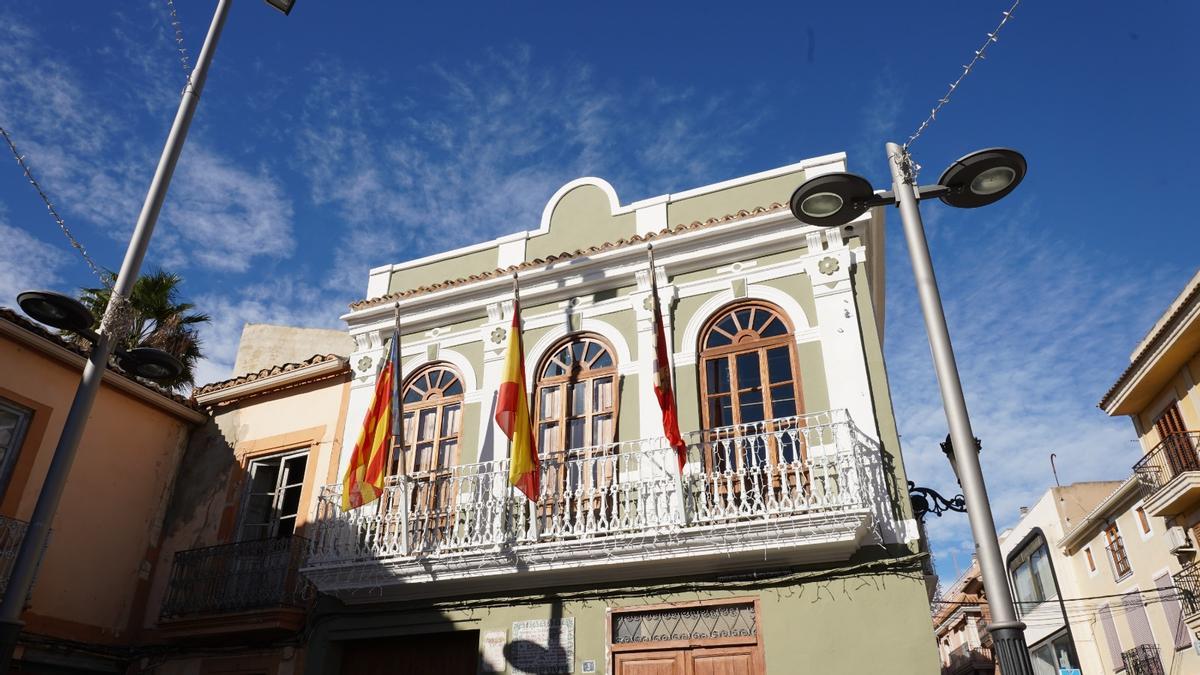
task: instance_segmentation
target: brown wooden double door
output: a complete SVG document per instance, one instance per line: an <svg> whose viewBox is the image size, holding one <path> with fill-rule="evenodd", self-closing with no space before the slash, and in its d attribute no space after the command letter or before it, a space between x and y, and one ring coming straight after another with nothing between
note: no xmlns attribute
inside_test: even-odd
<svg viewBox="0 0 1200 675"><path fill-rule="evenodd" d="M342 646L341 674L350 675L476 675L478 667L479 631L449 631L438 633L347 641Z"/></svg>
<svg viewBox="0 0 1200 675"><path fill-rule="evenodd" d="M697 648L618 653L614 656L615 675L760 675L764 672L757 647L731 647Z"/></svg>

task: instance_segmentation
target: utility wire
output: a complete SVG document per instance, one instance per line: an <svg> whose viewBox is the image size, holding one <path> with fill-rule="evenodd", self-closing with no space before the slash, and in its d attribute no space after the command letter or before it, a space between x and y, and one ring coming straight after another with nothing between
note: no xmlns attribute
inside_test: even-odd
<svg viewBox="0 0 1200 675"><path fill-rule="evenodd" d="M111 289L111 285L108 278L90 256L84 247L72 233L44 190L35 178L24 155L19 152L7 130L0 126L0 133L24 174L26 178L41 198L49 213L70 242L71 246L77 250L87 263L91 270L104 286Z"/></svg>
<svg viewBox="0 0 1200 675"><path fill-rule="evenodd" d="M969 63L963 67L963 71L956 80L952 83L944 96L938 100L937 105L933 108L928 116L902 146L905 156L908 149L922 134L935 119L938 112L948 103L959 86L972 71L978 62L982 61L989 46L998 41L998 34L1011 18L1021 0L1015 0L1013 4L1008 11L1003 12L1003 17L995 29L987 34L987 38L981 47L975 51L973 56Z"/></svg>

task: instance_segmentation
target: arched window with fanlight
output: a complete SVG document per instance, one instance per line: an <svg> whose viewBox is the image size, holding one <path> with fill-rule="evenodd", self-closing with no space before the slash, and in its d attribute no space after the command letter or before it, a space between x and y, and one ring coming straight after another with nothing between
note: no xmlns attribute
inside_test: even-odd
<svg viewBox="0 0 1200 675"><path fill-rule="evenodd" d="M611 347L599 336L588 334L575 334L552 346L538 366L536 385L536 424L539 453L548 456L568 451L611 444L614 440L617 402L616 392L617 380L616 364Z"/></svg>
<svg viewBox="0 0 1200 675"><path fill-rule="evenodd" d="M738 303L722 309L711 318L701 333L699 359L703 424L710 438L742 437L795 427L796 416L802 412L802 395L793 330L782 311L772 304L757 300ZM752 456L738 456L737 463L792 461L795 457L791 442L780 445L773 442L758 446ZM734 458L710 457L709 464L724 470Z"/></svg>
<svg viewBox="0 0 1200 675"><path fill-rule="evenodd" d="M462 379L456 369L446 363L436 363L421 369L406 380L402 388L401 399L403 403L403 445L406 473L411 476L419 477L447 470L458 464L464 390ZM393 456L390 468L392 475L400 473L400 456Z"/></svg>

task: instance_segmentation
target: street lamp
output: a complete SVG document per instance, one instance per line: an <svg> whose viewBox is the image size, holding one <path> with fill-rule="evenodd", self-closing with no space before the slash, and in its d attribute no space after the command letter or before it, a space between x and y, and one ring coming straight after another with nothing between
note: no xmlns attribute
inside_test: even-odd
<svg viewBox="0 0 1200 675"><path fill-rule="evenodd" d="M84 305L71 297L50 291L26 291L17 296L18 303L24 312L33 319L46 325L78 334L94 344L99 340L99 335L90 329L93 317ZM116 347L113 351L122 370L149 380L170 380L179 376L184 370L184 365L172 355L160 349L139 347L127 351Z"/></svg>
<svg viewBox="0 0 1200 675"><path fill-rule="evenodd" d="M789 205L796 219L815 226L834 227L845 225L873 207L895 204L899 209L951 437L956 468L963 493L992 617L988 630L992 636L1003 675L1033 675L1024 633L1025 625L1017 619L984 482L975 443L917 201L936 197L952 207L974 208L993 203L1010 193L1024 178L1027 166L1023 155L1011 149L993 148L974 152L954 162L932 186L916 186L914 168L906 149L894 143L887 143L886 150L893 183L891 191L875 191L866 179L850 173L832 173L811 178L794 191Z"/></svg>
<svg viewBox="0 0 1200 675"><path fill-rule="evenodd" d="M93 345L37 499L35 507L11 570L0 607L0 673L7 673L23 625L21 615L46 543L50 525L65 487L66 480L116 340L122 336L114 334L138 275L201 94L232 0L218 0L207 34L182 94L180 103L98 330L92 334L90 313L84 318L73 305L61 301L65 296L40 292L29 293L21 306L31 316L52 326L62 323L69 328L83 321ZM123 369L154 379L169 375L177 364L157 351L140 348L116 353ZM286 14L291 10L294 0L268 0L269 4Z"/></svg>

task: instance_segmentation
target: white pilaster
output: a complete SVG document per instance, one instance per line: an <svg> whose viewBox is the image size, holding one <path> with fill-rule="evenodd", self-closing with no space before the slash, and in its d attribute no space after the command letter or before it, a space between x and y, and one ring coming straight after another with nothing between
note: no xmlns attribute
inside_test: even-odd
<svg viewBox="0 0 1200 675"><path fill-rule="evenodd" d="M803 260L805 270L811 279L816 307L816 321L823 352L830 409L846 408L856 425L871 436L879 438L875 426L868 374L850 272L856 258L843 241L838 227L808 234L808 253Z"/></svg>

